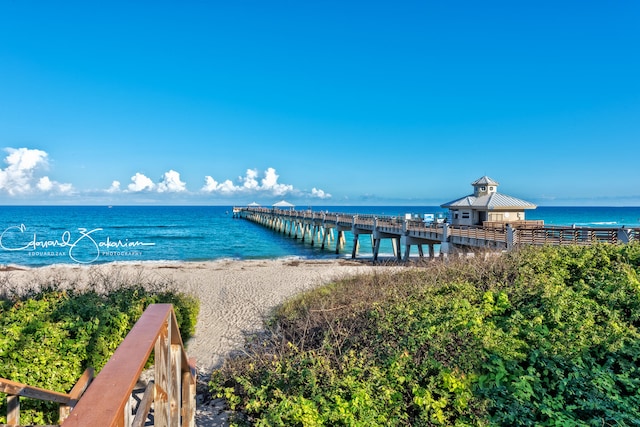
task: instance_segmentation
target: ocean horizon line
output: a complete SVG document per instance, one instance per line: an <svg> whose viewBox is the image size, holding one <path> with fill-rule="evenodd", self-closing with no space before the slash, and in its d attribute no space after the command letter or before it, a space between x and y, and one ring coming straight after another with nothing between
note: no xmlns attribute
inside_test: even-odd
<svg viewBox="0 0 640 427"><path fill-rule="evenodd" d="M206 203L190 204L170 204L144 203L122 204L109 204L99 203L93 204L87 203L73 204L69 203L53 204L0 204L0 207L104 207L108 208L123 207L227 207L231 208L236 207L249 207L253 202L248 203L222 204L210 204ZM445 209L439 204L334 204L319 204L315 205L307 204L294 204L292 209L297 210L312 208L345 207L424 207ZM573 205L567 204L537 204L533 211L537 208L640 208L640 203L627 205L617 204L577 204ZM258 204L257 207L273 207L272 204Z"/></svg>

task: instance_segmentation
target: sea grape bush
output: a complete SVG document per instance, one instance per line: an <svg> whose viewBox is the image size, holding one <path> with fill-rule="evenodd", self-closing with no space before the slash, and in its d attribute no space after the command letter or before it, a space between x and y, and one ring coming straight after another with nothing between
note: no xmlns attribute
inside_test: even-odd
<svg viewBox="0 0 640 427"><path fill-rule="evenodd" d="M148 291L141 286L129 286L106 293L63 291L51 288L16 300L0 300L0 377L54 391L69 392L86 367L94 367L97 373L104 365L149 304L156 303L173 303L182 336L185 340L194 333L199 306L197 300L190 296L173 292L160 292ZM24 398L21 401L21 423L57 424L58 405ZM0 393L0 424L6 423L6 397Z"/></svg>
<svg viewBox="0 0 640 427"><path fill-rule="evenodd" d="M398 273L364 275L306 293L282 306L269 324L270 335L257 337L248 344L246 356L230 359L211 378L212 393L225 399L236 412L235 425L292 426L560 426L640 426L640 244L583 247L531 247L494 257L439 262Z"/></svg>

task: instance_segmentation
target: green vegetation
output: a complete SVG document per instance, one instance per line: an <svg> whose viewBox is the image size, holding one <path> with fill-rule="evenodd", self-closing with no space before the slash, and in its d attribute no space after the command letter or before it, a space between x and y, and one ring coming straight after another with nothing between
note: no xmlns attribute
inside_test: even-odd
<svg viewBox="0 0 640 427"><path fill-rule="evenodd" d="M182 338L186 341L194 332L199 306L197 299L183 294L160 290L162 284L156 284L156 290L148 290L148 286L126 284L123 288L116 285L106 293L60 290L53 287L15 298L0 299L0 377L55 391L68 392L87 367L94 367L97 373L104 365L149 304L158 303L173 303ZM56 424L58 420L58 405L50 403L22 398L21 403L21 423ZM6 423L6 396L0 393L0 424Z"/></svg>
<svg viewBox="0 0 640 427"><path fill-rule="evenodd" d="M280 308L268 325L270 332L249 342L246 356L231 359L212 376L211 387L213 394L224 398L237 414L234 425L283 426L640 426L640 244L617 246L527 248L498 257L433 262L427 268L410 268L399 273L377 274L346 280L303 294Z"/></svg>

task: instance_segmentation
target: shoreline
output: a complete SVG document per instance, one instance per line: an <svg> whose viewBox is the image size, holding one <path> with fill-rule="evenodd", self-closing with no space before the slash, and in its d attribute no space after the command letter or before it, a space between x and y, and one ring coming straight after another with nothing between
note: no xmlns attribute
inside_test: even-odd
<svg viewBox="0 0 640 427"><path fill-rule="evenodd" d="M108 291L113 284L139 284L152 287L160 286L195 296L200 302L200 310L194 335L186 344L189 357L196 357L199 373L209 373L221 364L226 356L243 347L245 334L260 331L265 319L277 305L299 293L335 280L385 267L373 265L350 259L311 259L295 257L272 259L240 260L224 259L209 261L166 261L119 262L87 265L69 264L58 264L40 267L4 266L0 267L0 295L23 295L29 292L36 292L48 286L65 289Z"/></svg>
<svg viewBox="0 0 640 427"><path fill-rule="evenodd" d="M352 259L350 253L340 255L330 254L317 256L290 255L279 257L272 257L240 258L228 257L205 259L186 259L174 260L170 259L148 260L121 260L85 263L77 262L65 262L35 265L12 263L0 263L0 273L8 271L27 271L54 268L92 268L96 267L137 265L138 266L148 266L152 267L158 265L185 264L205 263L236 262L271 261L302 261L306 262L325 261L332 261L359 262L371 260L372 254L366 253L360 258ZM382 254L380 255L390 257L394 254Z"/></svg>

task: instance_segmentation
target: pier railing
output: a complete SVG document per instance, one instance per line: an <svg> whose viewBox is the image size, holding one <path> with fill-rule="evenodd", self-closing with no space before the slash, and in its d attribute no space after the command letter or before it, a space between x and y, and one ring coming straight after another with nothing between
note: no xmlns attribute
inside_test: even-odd
<svg viewBox="0 0 640 427"><path fill-rule="evenodd" d="M514 232L514 244L549 245L589 245L597 243L627 243L635 239L635 234L633 230L627 233L624 229L616 228L581 228L559 227L543 227L545 228L527 229L519 229Z"/></svg>
<svg viewBox="0 0 640 427"><path fill-rule="evenodd" d="M427 222L412 218L366 214L348 214L323 211L312 212L311 210L299 211L292 209L252 208L234 208L235 215L266 224L270 221L288 221L328 228L337 227L342 230L353 231L356 240L351 257L355 257L358 234L372 234L373 239L390 238L406 246L405 259L407 259L410 245L417 245L421 255L421 245L425 244L430 246L430 253L434 244L441 244L441 252L453 251L466 247L483 247L498 250L508 249L520 245L587 245L601 243L617 244L640 241L640 228L586 228L547 226L540 220L527 220L504 222L486 221L481 225L458 225L436 222ZM374 248L374 260L377 255Z"/></svg>
<svg viewBox="0 0 640 427"><path fill-rule="evenodd" d="M472 239L480 241L487 241L503 243L507 244L507 236L506 229L494 228L488 228L473 226L450 226L449 231L449 235L466 239Z"/></svg>

